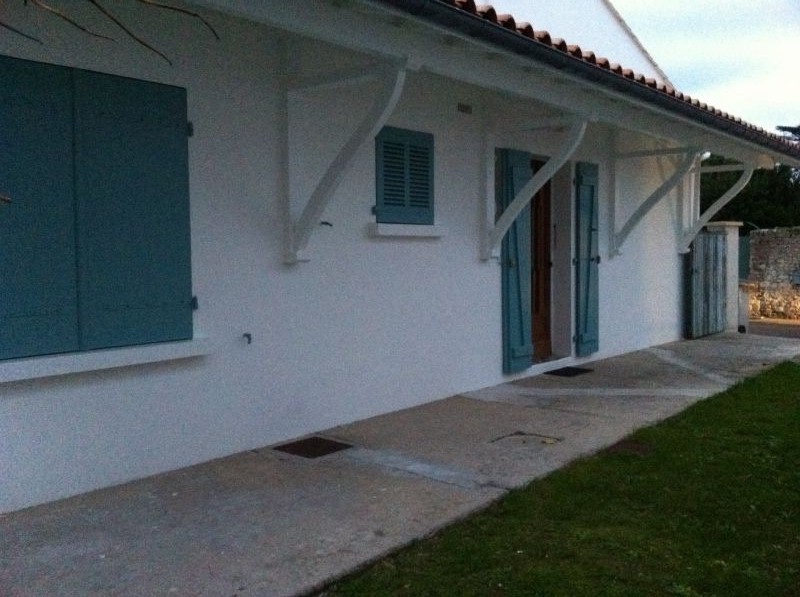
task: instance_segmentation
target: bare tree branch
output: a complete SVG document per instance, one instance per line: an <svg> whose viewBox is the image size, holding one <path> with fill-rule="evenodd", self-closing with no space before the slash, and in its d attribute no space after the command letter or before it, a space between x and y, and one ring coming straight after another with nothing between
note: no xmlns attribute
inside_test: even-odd
<svg viewBox="0 0 800 597"><path fill-rule="evenodd" d="M172 61L161 51L140 37L130 29L117 17L97 0L85 0L115 24L129 37L136 42L157 55L172 66ZM43 0L22 0L25 6L30 4L63 20L83 32L93 37L113 41L113 38L91 31L73 18L66 12L47 3ZM212 25L200 14L191 10L157 0L135 0L145 5L176 12L195 18L202 22L205 26L214 36L218 41L220 37ZM44 45L42 40L24 32L0 20L0 28L5 29L32 41Z"/></svg>
<svg viewBox="0 0 800 597"><path fill-rule="evenodd" d="M171 5L156 1L157 0L138 0L140 3L164 9L174 11L199 19L211 32L218 41L221 38L211 24L200 14L181 7Z"/></svg>
<svg viewBox="0 0 800 597"><path fill-rule="evenodd" d="M104 35L96 33L86 28L71 18L63 12L38 0L30 0L31 3L40 8L57 16L83 32L94 37L114 41L113 39Z"/></svg>
<svg viewBox="0 0 800 597"><path fill-rule="evenodd" d="M0 21L0 27L10 31L25 38L40 44L44 45L43 41L31 35L25 33L13 27L2 21Z"/></svg>
<svg viewBox="0 0 800 597"><path fill-rule="evenodd" d="M173 64L170 59L163 53L139 37L130 30L112 13L106 9L96 0L86 0L93 5L108 18L124 31L128 36L138 43L156 54L166 61L171 67Z"/></svg>

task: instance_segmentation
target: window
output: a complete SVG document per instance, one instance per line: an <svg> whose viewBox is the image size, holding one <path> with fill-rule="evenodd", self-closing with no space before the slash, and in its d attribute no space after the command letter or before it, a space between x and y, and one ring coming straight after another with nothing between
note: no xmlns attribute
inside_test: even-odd
<svg viewBox="0 0 800 597"><path fill-rule="evenodd" d="M0 126L7 147L0 155L0 192L13 202L0 207L0 284L4 296L0 304L0 359L59 353L187 339L192 338L192 309L190 257L186 93L181 88L0 56Z"/></svg>
<svg viewBox="0 0 800 597"><path fill-rule="evenodd" d="M375 213L377 223L396 224L413 224L432 225L434 221L433 188L433 155L434 151L433 138L431 134L390 127L384 127L376 138L376 202Z"/></svg>

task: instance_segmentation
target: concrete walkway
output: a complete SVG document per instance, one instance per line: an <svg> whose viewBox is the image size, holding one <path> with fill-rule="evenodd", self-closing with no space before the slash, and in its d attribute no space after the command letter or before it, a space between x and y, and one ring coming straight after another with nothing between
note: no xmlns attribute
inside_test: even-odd
<svg viewBox="0 0 800 597"><path fill-rule="evenodd" d="M778 319L768 319L751 320L749 322L749 333L760 335L800 338L800 321L796 320Z"/></svg>
<svg viewBox="0 0 800 597"><path fill-rule="evenodd" d="M675 343L585 365L593 371L573 377L541 375L325 431L318 435L350 443L354 447L312 460L265 448L0 517L0 594L5 597L65 595L142 596L170 595L275 596L302 594L487 505L505 493L584 455L612 444L636 428L656 422L775 363L800 356L800 340L753 335L725 334L705 339Z"/></svg>

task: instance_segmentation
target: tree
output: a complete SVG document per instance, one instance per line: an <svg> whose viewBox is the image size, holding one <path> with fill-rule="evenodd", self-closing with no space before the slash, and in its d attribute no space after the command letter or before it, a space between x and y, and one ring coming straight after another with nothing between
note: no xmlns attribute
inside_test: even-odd
<svg viewBox="0 0 800 597"><path fill-rule="evenodd" d="M777 130L787 133L790 139L796 142L800 142L800 125L795 126L776 126Z"/></svg>

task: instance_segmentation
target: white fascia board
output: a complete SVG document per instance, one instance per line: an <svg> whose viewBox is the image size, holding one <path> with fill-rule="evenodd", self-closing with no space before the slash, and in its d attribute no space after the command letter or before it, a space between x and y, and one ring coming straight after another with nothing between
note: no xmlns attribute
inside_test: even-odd
<svg viewBox="0 0 800 597"><path fill-rule="evenodd" d="M275 27L281 30L308 37L381 58L407 59L412 66L482 88L544 103L564 113L659 138L676 140L760 167L772 167L776 161L800 167L800 160L788 159L747 140L712 128L648 102L643 101L508 51L483 40L477 39L389 7L362 0L339 2L313 1L311 8L307 2L254 2L250 0L193 0L193 4Z"/></svg>

